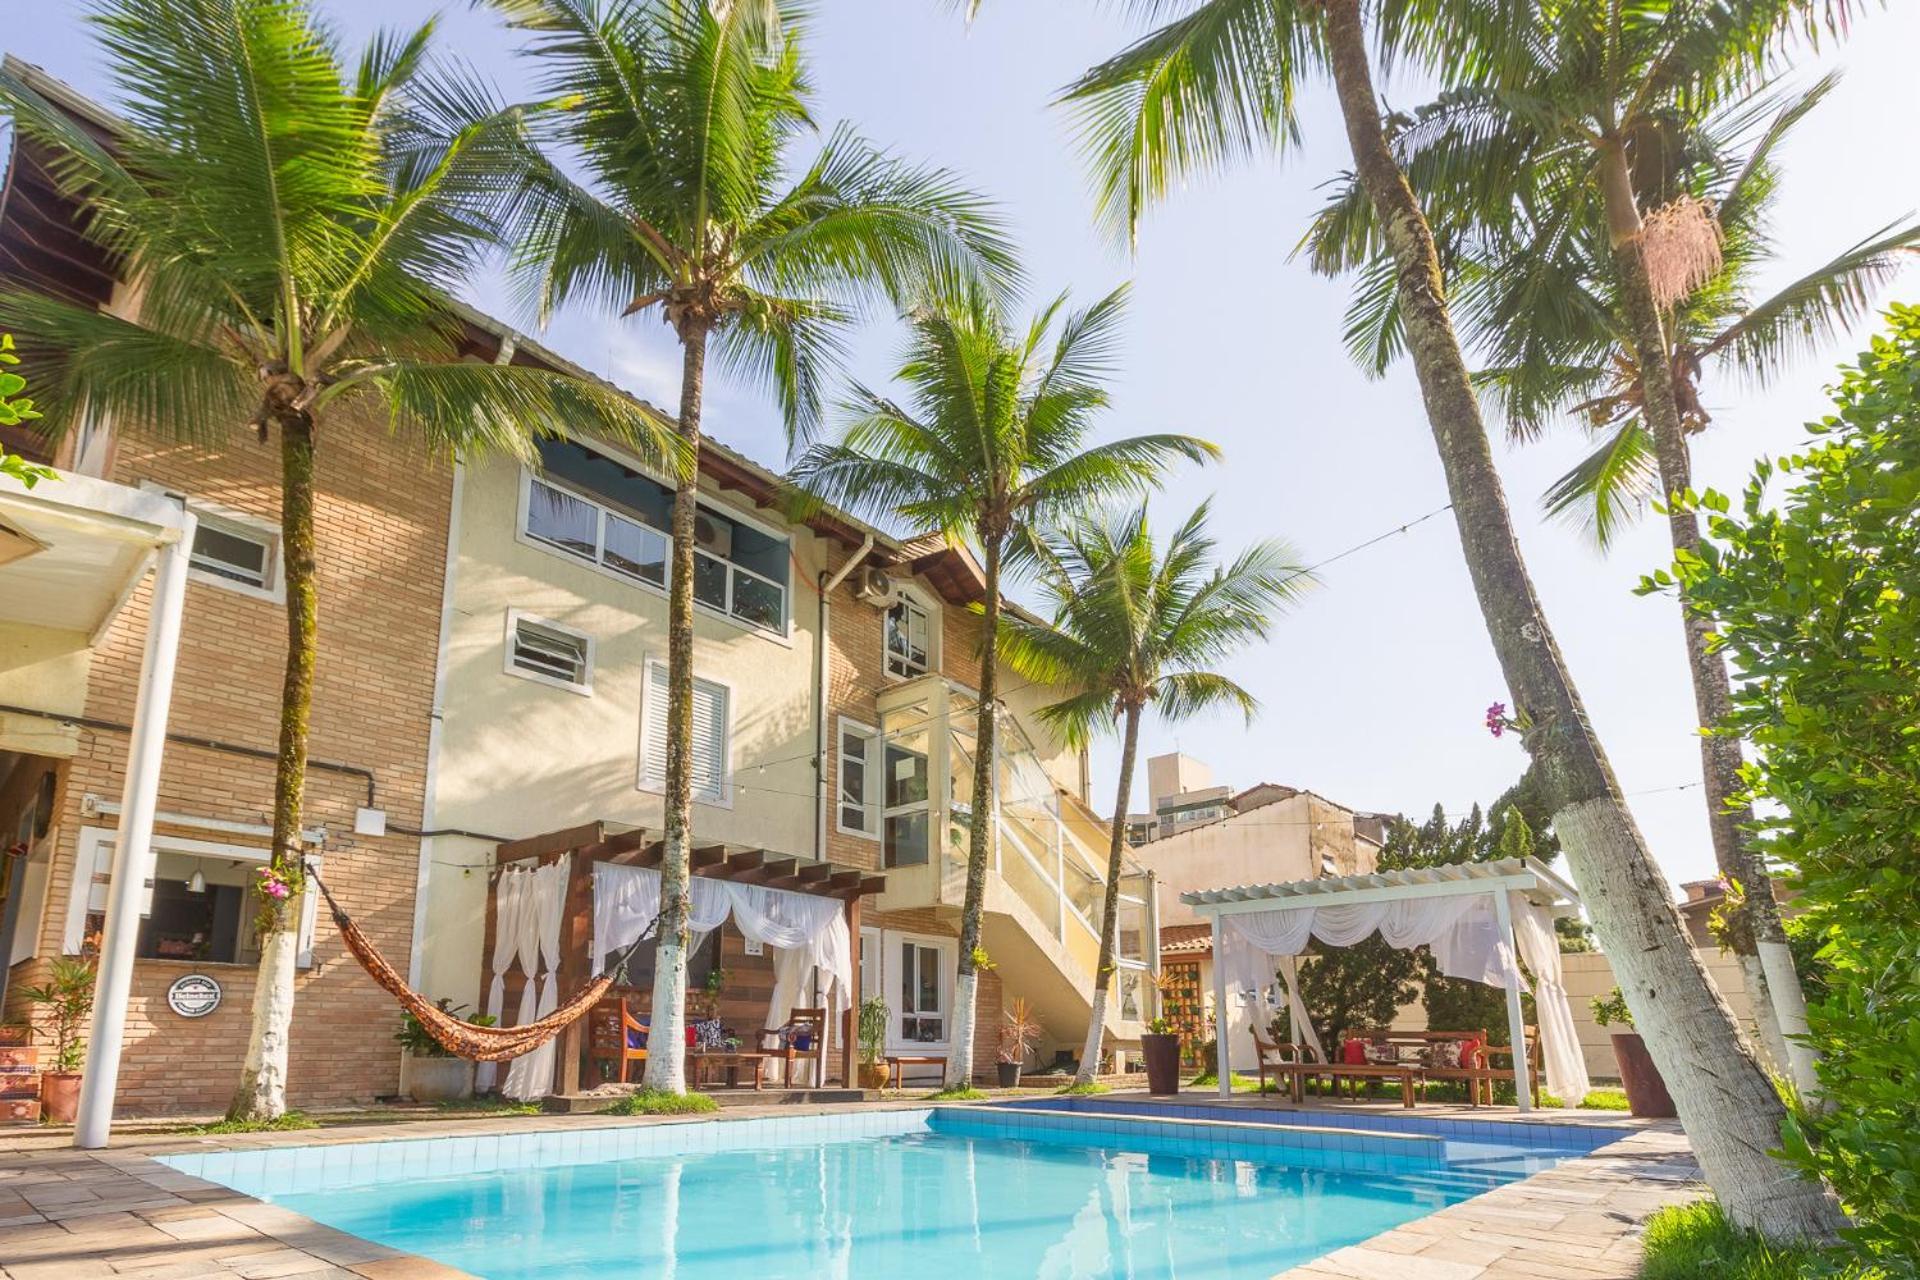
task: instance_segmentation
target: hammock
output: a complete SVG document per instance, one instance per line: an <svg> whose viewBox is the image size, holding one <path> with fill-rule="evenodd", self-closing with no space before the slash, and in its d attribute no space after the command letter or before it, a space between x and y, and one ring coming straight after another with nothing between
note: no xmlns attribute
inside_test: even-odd
<svg viewBox="0 0 1920 1280"><path fill-rule="evenodd" d="M405 1010L418 1020L429 1036L457 1057L478 1062L497 1062L515 1059L543 1045L585 1014L602 999L624 969L627 958L640 944L637 939L610 969L557 1007L554 1012L536 1021L510 1027L483 1026L463 1020L411 988L338 903L309 863L302 865L326 901L345 946L378 984L391 993Z"/></svg>

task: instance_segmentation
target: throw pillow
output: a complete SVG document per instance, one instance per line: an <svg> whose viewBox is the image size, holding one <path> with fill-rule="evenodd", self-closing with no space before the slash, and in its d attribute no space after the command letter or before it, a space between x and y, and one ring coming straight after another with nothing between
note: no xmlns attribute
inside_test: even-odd
<svg viewBox="0 0 1920 1280"><path fill-rule="evenodd" d="M699 1020L690 1025L695 1037L693 1046L701 1052L724 1052L726 1047L727 1033L719 1017L709 1019Z"/></svg>
<svg viewBox="0 0 1920 1280"><path fill-rule="evenodd" d="M1426 1051L1426 1065L1431 1069L1449 1070L1457 1068L1460 1064L1461 1043L1457 1041L1440 1041L1430 1044Z"/></svg>
<svg viewBox="0 0 1920 1280"><path fill-rule="evenodd" d="M1398 1046L1383 1040L1374 1040L1365 1043L1365 1058L1367 1063L1377 1065L1398 1065Z"/></svg>
<svg viewBox="0 0 1920 1280"><path fill-rule="evenodd" d="M1343 1042L1341 1052L1341 1063L1348 1065L1357 1065L1364 1064L1367 1060L1365 1043L1358 1039L1349 1039Z"/></svg>

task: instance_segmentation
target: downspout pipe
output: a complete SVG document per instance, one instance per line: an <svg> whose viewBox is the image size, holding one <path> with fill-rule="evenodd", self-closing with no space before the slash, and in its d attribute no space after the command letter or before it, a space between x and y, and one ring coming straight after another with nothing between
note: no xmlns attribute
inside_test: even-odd
<svg viewBox="0 0 1920 1280"><path fill-rule="evenodd" d="M825 770L828 742L827 712L828 646L830 612L829 597L872 550L875 540L873 533L866 533L860 544L830 576L824 571L818 576L818 599L815 688L816 748L814 758L815 778L815 831L814 860L826 860L828 792Z"/></svg>

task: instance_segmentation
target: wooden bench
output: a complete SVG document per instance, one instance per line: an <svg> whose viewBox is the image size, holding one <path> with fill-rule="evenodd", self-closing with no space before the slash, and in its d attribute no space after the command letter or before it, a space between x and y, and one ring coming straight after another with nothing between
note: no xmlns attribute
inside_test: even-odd
<svg viewBox="0 0 1920 1280"><path fill-rule="evenodd" d="M1383 1064L1349 1064L1323 1062L1310 1046L1294 1044L1269 1044L1254 1031L1257 1064L1262 1090L1269 1073L1288 1082L1291 1100L1299 1104L1305 1101L1304 1082L1309 1079L1329 1081L1329 1095L1338 1098L1338 1084L1344 1080L1349 1084L1349 1099L1358 1096L1354 1087L1361 1080L1397 1080L1400 1085L1403 1106L1411 1110L1416 1104L1416 1086L1423 1081L1424 1068L1415 1063Z"/></svg>
<svg viewBox="0 0 1920 1280"><path fill-rule="evenodd" d="M1485 1029L1456 1030L1399 1031L1387 1029L1361 1029L1346 1038L1393 1045L1401 1059L1412 1057L1428 1081L1466 1081L1469 1106L1492 1105L1494 1081L1514 1081L1511 1047L1488 1044ZM1532 1100L1536 1107L1541 1104L1542 1064L1536 1027L1525 1028ZM1432 1060L1438 1044L1470 1042L1478 1044L1468 1059L1451 1066L1437 1065ZM1493 1066L1491 1058L1504 1057L1510 1064L1504 1068Z"/></svg>
<svg viewBox="0 0 1920 1280"><path fill-rule="evenodd" d="M944 1073L948 1060L945 1055L887 1055L884 1060L889 1066L891 1083L895 1089L904 1088L903 1067L908 1066L936 1065L942 1069L942 1081L944 1085Z"/></svg>

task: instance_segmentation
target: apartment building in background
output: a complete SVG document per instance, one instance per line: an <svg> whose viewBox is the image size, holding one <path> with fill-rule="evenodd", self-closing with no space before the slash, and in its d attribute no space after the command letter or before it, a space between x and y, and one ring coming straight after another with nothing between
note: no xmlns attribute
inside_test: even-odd
<svg viewBox="0 0 1920 1280"><path fill-rule="evenodd" d="M547 441L537 468L498 460L456 465L409 445L406 430L342 414L329 418L318 452L319 651L306 796L306 853L377 946L431 995L479 1008L486 889L500 843L591 822L659 828L664 753L666 478L618 449L578 436ZM1049 691L1018 688L1000 704L994 813L970 812L982 576L964 549L892 536L832 509L790 519L775 474L715 442L704 449L696 574L694 841L882 871L888 885L863 918L860 989L890 1002L889 1048L936 1055L948 1048L967 832L979 820L994 830L984 943L996 966L983 979L975 1069L991 1073L1000 1008L1017 995L1029 1001L1045 1029L1042 1056L1079 1047L1085 1028L1105 882L1104 823L1088 806L1087 761L1052 738L1036 715ZM285 625L279 565L278 449L238 429L189 446L128 423L94 421L52 451L28 435L7 446L61 467L76 489L98 484L195 517L153 841L117 1101L122 1114L219 1111L238 1079L258 951L246 886L267 855ZM60 955L89 955L99 944L153 580L131 562L83 629L27 632L0 618L0 875L8 934L6 1020L26 1014L19 992ZM399 1088L398 1009L346 953L311 897L303 905L289 1098L307 1108L371 1101ZM136 303L113 262L75 232L76 217L29 146L15 146L0 195L0 280L124 314ZM1132 867L1124 884L1120 994L1108 1033L1124 1049L1146 1017L1159 928L1151 877ZM571 366L485 317L459 308L462 358ZM110 135L113 119L42 73L13 64L80 119ZM168 994L186 976L212 980L216 1005L184 1014ZM70 579L37 585L48 604L75 603ZM709 969L740 940L715 939Z"/></svg>

